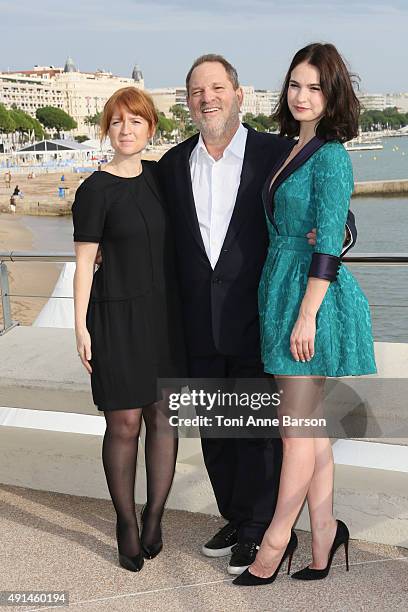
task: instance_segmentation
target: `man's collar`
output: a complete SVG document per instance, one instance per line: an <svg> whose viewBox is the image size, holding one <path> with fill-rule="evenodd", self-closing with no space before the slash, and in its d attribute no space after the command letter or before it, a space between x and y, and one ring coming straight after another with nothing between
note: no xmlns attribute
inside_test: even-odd
<svg viewBox="0 0 408 612"><path fill-rule="evenodd" d="M248 130L241 122L239 126L232 139L224 151L223 158L226 154L231 153L240 159L244 159L246 141ZM209 156L208 152L203 139L201 133L200 133L197 145L197 150L202 150Z"/></svg>

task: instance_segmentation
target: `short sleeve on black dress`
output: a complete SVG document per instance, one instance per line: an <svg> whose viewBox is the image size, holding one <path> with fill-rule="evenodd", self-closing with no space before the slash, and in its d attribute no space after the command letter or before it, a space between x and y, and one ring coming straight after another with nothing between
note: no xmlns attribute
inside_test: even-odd
<svg viewBox="0 0 408 612"><path fill-rule="evenodd" d="M100 242L103 234L103 230L105 221L106 209L103 191L91 188L84 184L77 190L72 208L72 212L74 229L74 242Z"/></svg>

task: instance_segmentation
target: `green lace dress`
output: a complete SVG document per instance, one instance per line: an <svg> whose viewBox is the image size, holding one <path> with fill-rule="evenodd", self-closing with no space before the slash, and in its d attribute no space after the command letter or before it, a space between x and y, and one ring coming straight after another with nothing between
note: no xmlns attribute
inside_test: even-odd
<svg viewBox="0 0 408 612"><path fill-rule="evenodd" d="M309 363L296 362L290 351L290 338L305 291L314 253L326 254L339 263L344 237L344 231L353 185L352 165L348 154L339 142L323 142L315 138L310 144L309 151L299 153L278 176L269 193L270 178L264 190L264 198L270 242L260 282L258 297L259 301L262 359L265 371L274 374L307 376L314 375L333 377L372 374L376 372L369 305L365 296L357 282L343 263L338 269L337 277L330 284L316 318L315 354ZM317 240L314 248L308 244L305 234L313 227L317 227ZM318 273L313 275L322 278L326 277Z"/></svg>

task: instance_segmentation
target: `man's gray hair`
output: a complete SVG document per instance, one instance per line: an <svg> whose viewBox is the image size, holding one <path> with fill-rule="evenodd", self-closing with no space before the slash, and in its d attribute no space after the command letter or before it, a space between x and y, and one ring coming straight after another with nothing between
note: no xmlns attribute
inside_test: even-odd
<svg viewBox="0 0 408 612"><path fill-rule="evenodd" d="M186 77L186 81L187 97L189 94L189 85L192 73L195 68L202 64L206 62L216 62L221 63L224 67L227 73L228 77L231 82L235 91L239 86L238 73L234 66L227 61L223 56L216 54L207 54L203 55L196 59L188 72Z"/></svg>

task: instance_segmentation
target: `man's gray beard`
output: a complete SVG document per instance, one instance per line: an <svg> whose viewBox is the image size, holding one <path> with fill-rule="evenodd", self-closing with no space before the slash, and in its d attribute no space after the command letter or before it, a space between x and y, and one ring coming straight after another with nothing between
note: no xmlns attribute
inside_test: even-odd
<svg viewBox="0 0 408 612"><path fill-rule="evenodd" d="M218 125L208 125L205 119L193 119L194 123L202 135L203 139L216 139L225 137L229 135L239 122L239 107L238 102L235 102L228 117Z"/></svg>

